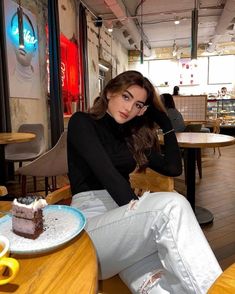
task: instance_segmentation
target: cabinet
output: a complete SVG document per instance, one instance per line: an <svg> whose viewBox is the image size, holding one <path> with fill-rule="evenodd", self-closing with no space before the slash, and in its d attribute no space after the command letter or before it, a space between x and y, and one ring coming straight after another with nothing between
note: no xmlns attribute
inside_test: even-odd
<svg viewBox="0 0 235 294"><path fill-rule="evenodd" d="M235 127L235 98L225 99L220 99L222 98L217 99L213 98L215 99L208 99L207 108L207 119L217 119L217 118L221 119L221 127Z"/></svg>

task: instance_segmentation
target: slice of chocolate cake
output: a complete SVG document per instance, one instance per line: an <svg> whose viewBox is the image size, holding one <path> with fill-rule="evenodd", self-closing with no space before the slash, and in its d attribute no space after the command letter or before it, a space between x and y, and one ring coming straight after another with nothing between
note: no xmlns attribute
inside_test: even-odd
<svg viewBox="0 0 235 294"><path fill-rule="evenodd" d="M14 199L12 206L12 229L15 234L22 236L26 238L35 239L43 232L43 215L42 210L47 204L46 200L41 196L33 196L29 196L21 197Z"/></svg>

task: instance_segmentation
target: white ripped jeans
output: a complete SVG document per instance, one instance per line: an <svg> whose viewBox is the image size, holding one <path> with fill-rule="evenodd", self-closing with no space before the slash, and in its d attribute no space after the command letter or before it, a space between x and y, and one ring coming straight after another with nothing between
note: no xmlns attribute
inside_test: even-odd
<svg viewBox="0 0 235 294"><path fill-rule="evenodd" d="M118 207L106 190L85 192L74 195L71 205L80 209L88 219L86 229L96 248L100 269L100 279L106 279L119 273L121 278L133 293L150 294L174 293L179 294L206 294L209 288L222 271L195 217L190 205L183 195L173 192L146 193L137 201L132 201L127 205Z"/></svg>

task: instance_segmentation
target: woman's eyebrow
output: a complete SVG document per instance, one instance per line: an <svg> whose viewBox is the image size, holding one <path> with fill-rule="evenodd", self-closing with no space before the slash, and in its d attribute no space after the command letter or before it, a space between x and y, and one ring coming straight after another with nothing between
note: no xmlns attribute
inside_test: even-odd
<svg viewBox="0 0 235 294"><path fill-rule="evenodd" d="M131 92L130 92L127 90L124 91L127 92L133 99L134 97Z"/></svg>
<svg viewBox="0 0 235 294"><path fill-rule="evenodd" d="M130 92L127 90L124 91L127 92L133 99L134 97L131 92ZM144 105L146 104L142 101L137 101L137 102L142 104Z"/></svg>

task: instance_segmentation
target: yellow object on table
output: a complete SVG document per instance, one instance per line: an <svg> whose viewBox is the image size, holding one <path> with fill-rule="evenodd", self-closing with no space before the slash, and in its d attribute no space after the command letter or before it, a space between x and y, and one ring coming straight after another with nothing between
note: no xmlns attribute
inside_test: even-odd
<svg viewBox="0 0 235 294"><path fill-rule="evenodd" d="M235 292L235 263L229 267L218 277L214 283L210 288L207 294L234 294Z"/></svg>
<svg viewBox="0 0 235 294"><path fill-rule="evenodd" d="M8 193L7 188L4 186L0 186L0 196L6 196Z"/></svg>

